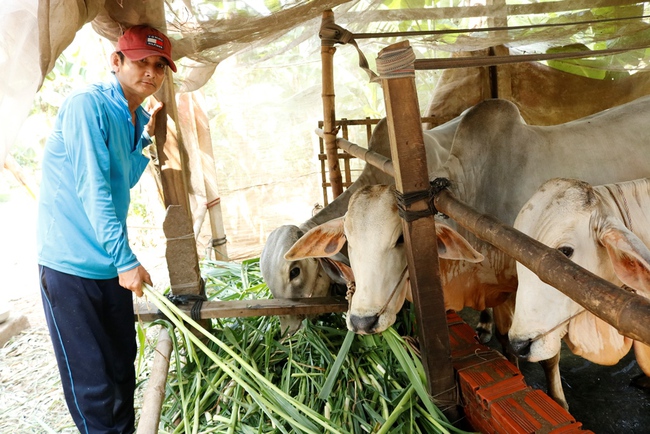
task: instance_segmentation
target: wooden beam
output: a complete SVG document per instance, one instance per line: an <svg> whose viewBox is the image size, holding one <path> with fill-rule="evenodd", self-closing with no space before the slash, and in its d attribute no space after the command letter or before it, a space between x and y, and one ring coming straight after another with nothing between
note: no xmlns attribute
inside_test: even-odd
<svg viewBox="0 0 650 434"><path fill-rule="evenodd" d="M201 277L195 238L191 221L183 208L179 205L172 205L168 207L163 225L163 229L167 240L166 251L166 259L170 280L171 291L175 295L200 294L202 290Z"/></svg>
<svg viewBox="0 0 650 434"><path fill-rule="evenodd" d="M337 297L322 297L291 299L265 299L221 301L206 301L201 305L200 319L264 316L279 315L314 315L326 313L335 313L347 311L348 303L342 295ZM147 322L165 317L150 303L137 303L134 307L135 319ZM177 306L189 316L192 304Z"/></svg>
<svg viewBox="0 0 650 434"><path fill-rule="evenodd" d="M160 176L163 189L164 202L165 208L171 205L181 205L191 218L191 210L189 202L187 179L186 174L189 173L187 158L183 145L182 138L177 123L178 116L176 106L172 73L168 67L166 79L161 89L156 94L156 98L164 103L156 118L155 138Z"/></svg>
<svg viewBox="0 0 650 434"><path fill-rule="evenodd" d="M452 364L445 305L440 276L434 215L408 222L403 220L404 235L410 280L417 323L423 365L426 373L430 393L443 411L452 420L456 420L458 413L457 401L458 393ZM426 191L429 186L427 162L414 74L404 73L393 78L381 72L385 100L391 151L397 190L403 194ZM387 47L380 52L377 58L378 71L383 70L384 59L395 59L395 53L413 51L407 40ZM406 211L416 211L428 208L425 200L406 206ZM408 71L408 66L395 65L396 61L389 63L391 70Z"/></svg>

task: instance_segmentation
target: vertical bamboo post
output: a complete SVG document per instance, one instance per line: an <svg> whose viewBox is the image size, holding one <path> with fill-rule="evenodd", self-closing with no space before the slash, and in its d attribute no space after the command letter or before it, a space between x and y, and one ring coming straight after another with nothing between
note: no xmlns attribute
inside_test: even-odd
<svg viewBox="0 0 650 434"><path fill-rule="evenodd" d="M137 429L137 434L158 434L161 411L165 396L165 389L169 368L170 358L172 350L172 343L166 328L161 327L158 338L158 342L156 346L153 363L146 390L143 395L143 403L140 417Z"/></svg>
<svg viewBox="0 0 650 434"><path fill-rule="evenodd" d="M208 124L207 114L204 110L200 110L200 117L197 116L197 122L204 128L199 131L199 144L202 156L201 160L203 169L206 194L207 208L211 232L210 246L214 251L216 260L228 261L227 245L226 247L227 240L224 225L220 198L217 185L217 176L211 139Z"/></svg>
<svg viewBox="0 0 650 434"><path fill-rule="evenodd" d="M333 198L338 197L343 191L341 171L340 171L336 141L335 120L336 122L335 109L335 98L333 66L333 57L336 51L335 44L335 39L327 37L323 31L321 35L322 89L323 111L323 125L325 148L327 158L330 184L332 190ZM334 22L334 13L330 10L325 10L322 16L322 27Z"/></svg>
<svg viewBox="0 0 650 434"><path fill-rule="evenodd" d="M434 216L430 215L410 222L403 220L404 235L410 280L417 323L423 364L426 374L430 393L440 407L452 421L458 418L457 391L452 362L445 306L440 277ZM380 51L377 61L384 93L389 130L389 136L397 190L404 194L428 190L429 182L426 153L424 146L420 112L415 82L414 65L415 56L407 40L387 47ZM406 207L407 212L427 209L427 203L423 200Z"/></svg>
<svg viewBox="0 0 650 434"><path fill-rule="evenodd" d="M178 97L179 121L188 153L193 174L190 178L193 191L205 190L206 210L209 219L211 238L209 247L215 252L215 260L227 260L226 236L224 226L220 198L218 192L217 177L209 125L207 114L203 107L204 101L199 91L183 93ZM200 218L203 204L195 210L194 222L195 226L203 223L204 218ZM197 238L201 228L196 231Z"/></svg>

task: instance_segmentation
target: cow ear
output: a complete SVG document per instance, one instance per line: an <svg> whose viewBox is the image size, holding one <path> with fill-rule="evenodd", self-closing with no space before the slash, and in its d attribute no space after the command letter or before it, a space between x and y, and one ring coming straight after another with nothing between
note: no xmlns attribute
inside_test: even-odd
<svg viewBox="0 0 650 434"><path fill-rule="evenodd" d="M294 244L283 257L287 260L296 260L315 257L315 258L332 256L339 252L347 240L344 233L344 216L336 219L331 220L313 228L306 233L299 239Z"/></svg>
<svg viewBox="0 0 650 434"><path fill-rule="evenodd" d="M616 275L624 284L642 293L647 297L650 296L650 251L646 245L633 233L620 223L616 223L610 222L600 235L600 240L606 248Z"/></svg>
<svg viewBox="0 0 650 434"><path fill-rule="evenodd" d="M335 283L344 284L355 281L353 271L347 263L342 261L336 260L335 256L330 258L319 258L319 262L328 275Z"/></svg>
<svg viewBox="0 0 650 434"><path fill-rule="evenodd" d="M467 240L449 226L445 224L436 222L435 224L438 243L438 253L440 258L456 260L464 260L475 263L483 261L484 256L472 247Z"/></svg>

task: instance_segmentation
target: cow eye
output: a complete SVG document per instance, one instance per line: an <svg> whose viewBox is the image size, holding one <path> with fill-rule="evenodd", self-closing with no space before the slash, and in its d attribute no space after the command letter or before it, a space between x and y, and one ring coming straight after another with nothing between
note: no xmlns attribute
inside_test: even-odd
<svg viewBox="0 0 650 434"><path fill-rule="evenodd" d="M404 244L404 238L403 234L401 235L400 235L396 241L395 245L396 247L400 245Z"/></svg>
<svg viewBox="0 0 650 434"><path fill-rule="evenodd" d="M566 246L562 246L558 248L559 251L568 258L571 258L574 252L574 250L572 247Z"/></svg>
<svg viewBox="0 0 650 434"><path fill-rule="evenodd" d="M292 269L291 267L289 278L290 276L290 280L292 280L299 276L301 271L299 267L293 267Z"/></svg>

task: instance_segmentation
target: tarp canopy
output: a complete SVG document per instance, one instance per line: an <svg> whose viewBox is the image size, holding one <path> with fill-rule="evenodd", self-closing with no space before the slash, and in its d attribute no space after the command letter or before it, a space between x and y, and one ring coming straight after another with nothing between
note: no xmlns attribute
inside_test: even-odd
<svg viewBox="0 0 650 434"><path fill-rule="evenodd" d="M165 30L173 40L174 56L183 67L175 79L179 93L199 89L212 75L217 64L235 53L261 46L268 47L267 55L272 56L318 33L322 11L334 9L337 24L355 34L384 34L384 39L396 37L389 32L422 32L409 37L413 44L434 47L442 57L453 51L475 50L503 44L520 52L535 53L570 49L577 50L645 47L650 40L649 3L629 0L577 0L543 1L526 4L522 1L496 0L473 1L441 0L227 0L220 1L174 0L125 1L121 0L5 0L0 11L0 62L5 73L0 95L0 112L4 134L0 154L1 163L26 110L44 77L54 66L56 59L73 40L77 31L90 21L97 33L114 42L124 29L135 24L146 23ZM647 68L646 50L637 50L625 54L581 61L582 68L627 72ZM278 36L293 31L293 39L284 46L277 45ZM376 41L359 36L361 48Z"/></svg>

